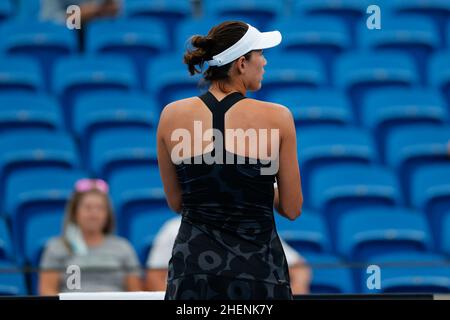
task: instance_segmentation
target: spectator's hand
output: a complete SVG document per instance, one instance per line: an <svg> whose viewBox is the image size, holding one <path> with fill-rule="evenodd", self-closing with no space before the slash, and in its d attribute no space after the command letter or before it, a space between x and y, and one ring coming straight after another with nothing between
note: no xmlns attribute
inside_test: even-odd
<svg viewBox="0 0 450 320"><path fill-rule="evenodd" d="M92 3L87 3L83 4L80 6L81 16L81 20L87 22L100 15L100 11L101 7L96 4L91 2Z"/></svg>
<svg viewBox="0 0 450 320"><path fill-rule="evenodd" d="M102 16L107 17L111 17L116 16L119 12L120 8L118 3L115 1L111 1L113 0L109 1L105 1L100 7L100 11Z"/></svg>

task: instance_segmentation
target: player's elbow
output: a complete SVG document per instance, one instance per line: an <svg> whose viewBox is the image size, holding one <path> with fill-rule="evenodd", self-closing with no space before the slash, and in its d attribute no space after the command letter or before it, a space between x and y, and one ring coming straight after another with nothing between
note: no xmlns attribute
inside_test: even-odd
<svg viewBox="0 0 450 320"><path fill-rule="evenodd" d="M302 205L303 201L302 200L287 206L281 206L280 209L280 213L287 218L292 221L296 219L301 215L302 209Z"/></svg>

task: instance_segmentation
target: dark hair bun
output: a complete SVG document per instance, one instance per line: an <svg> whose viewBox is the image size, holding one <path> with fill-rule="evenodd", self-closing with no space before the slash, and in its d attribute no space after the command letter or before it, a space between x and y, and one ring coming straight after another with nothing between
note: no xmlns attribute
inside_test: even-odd
<svg viewBox="0 0 450 320"><path fill-rule="evenodd" d="M191 75L198 73L203 72L195 67L199 64L200 70L205 60L208 60L210 57L210 53L214 45L214 39L198 35L194 35L196 36L191 37L191 43L192 47L197 48L193 50L188 50L184 55L184 63L188 65L188 69Z"/></svg>

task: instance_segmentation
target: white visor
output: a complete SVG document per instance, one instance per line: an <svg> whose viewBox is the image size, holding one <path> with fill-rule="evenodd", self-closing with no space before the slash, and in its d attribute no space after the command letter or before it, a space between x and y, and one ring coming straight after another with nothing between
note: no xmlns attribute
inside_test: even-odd
<svg viewBox="0 0 450 320"><path fill-rule="evenodd" d="M207 62L209 66L222 66L231 62L243 55L253 50L259 50L269 48L276 46L281 42L282 38L280 31L261 32L254 27L248 24L249 27L247 31L241 39L233 45L222 52L212 57L212 60L208 60Z"/></svg>

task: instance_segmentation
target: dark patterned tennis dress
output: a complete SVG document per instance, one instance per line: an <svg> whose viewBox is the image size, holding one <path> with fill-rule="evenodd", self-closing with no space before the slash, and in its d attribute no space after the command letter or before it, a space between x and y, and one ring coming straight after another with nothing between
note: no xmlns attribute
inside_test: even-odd
<svg viewBox="0 0 450 320"><path fill-rule="evenodd" d="M275 227L273 212L274 184L274 175L261 175L261 168L270 164L257 160L256 164L250 162L248 157L242 157L225 151L224 142L219 144L214 139L215 144L211 156L219 148L230 157L234 157L234 164L218 164L208 164L200 159L201 164L195 164L196 157L191 157L191 165L184 162L176 165L177 175L182 188L182 222L173 249L169 265L167 286L165 299L187 300L192 299L292 299L287 261ZM214 129L220 130L224 136L224 117L227 110L246 96L234 91L219 102L209 91L199 97L212 112ZM244 159L244 164L237 162Z"/></svg>

